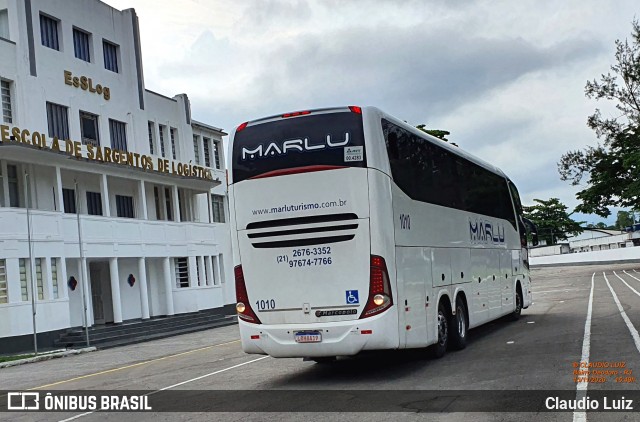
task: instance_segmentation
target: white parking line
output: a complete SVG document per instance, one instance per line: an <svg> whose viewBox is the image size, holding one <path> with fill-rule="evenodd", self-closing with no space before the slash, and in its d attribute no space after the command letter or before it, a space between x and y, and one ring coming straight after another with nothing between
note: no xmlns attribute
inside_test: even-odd
<svg viewBox="0 0 640 422"><path fill-rule="evenodd" d="M631 286L614 271L613 270L613 274L618 278L631 290L637 295L640 296L640 292L639 292ZM630 276L633 278L635 278L636 277Z"/></svg>
<svg viewBox="0 0 640 422"><path fill-rule="evenodd" d="M587 290L587 288L575 288L567 289L569 288L565 289L550 290L542 291L533 291L534 294L540 294L556 292L570 292L582 290Z"/></svg>
<svg viewBox="0 0 640 422"><path fill-rule="evenodd" d="M638 281L640 281L640 279L639 279L636 277L630 274L625 270L623 272L632 278L633 278ZM634 269L633 271L637 273Z"/></svg>
<svg viewBox="0 0 640 422"><path fill-rule="evenodd" d="M604 277L607 284L612 294L618 308L634 340L634 342L639 353L640 353L640 335L637 330L633 325L624 310L617 296L609 283L605 273L603 272Z"/></svg>
<svg viewBox="0 0 640 422"><path fill-rule="evenodd" d="M252 363L268 358L270 356L265 356L250 361L239 364L226 368L207 374L194 378L166 387L153 391L144 395L147 396L179 386L195 381L227 371ZM94 413L97 411L93 411L79 414L67 419L61 420L58 422L68 422Z"/></svg>
<svg viewBox="0 0 640 422"><path fill-rule="evenodd" d="M591 325L594 285L595 271L592 275L591 286L584 332L582 351L581 362L589 362L590 354L590 347ZM581 377L587 379L584 381L580 381L576 387L576 400L579 400L586 395L586 391L588 387L588 377ZM573 416L573 422L582 422L586 421L586 412L583 411L579 412L574 411Z"/></svg>

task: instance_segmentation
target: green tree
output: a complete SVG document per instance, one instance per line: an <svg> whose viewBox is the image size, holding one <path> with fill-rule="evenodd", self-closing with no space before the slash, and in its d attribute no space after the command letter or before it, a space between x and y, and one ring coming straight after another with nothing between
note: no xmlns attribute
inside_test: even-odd
<svg viewBox="0 0 640 422"><path fill-rule="evenodd" d="M634 19L631 42L616 40L615 64L611 66L611 72L601 75L600 80L588 81L585 87L585 94L588 98L598 100L604 99L614 102L618 112L614 117L604 117L598 108L588 119L587 123L601 141L594 147L588 147L584 150L570 151L563 155L557 166L562 180L567 180L578 186L586 175L586 187L575 195L582 202L576 207L576 211L586 213L594 213L604 217L610 215L609 206L629 207L636 209L640 208L640 42L640 23Z"/></svg>
<svg viewBox="0 0 640 422"><path fill-rule="evenodd" d="M624 230L625 228L634 224L634 216L632 212L626 211L618 211L617 216L617 218L615 224L615 228L619 230Z"/></svg>
<svg viewBox="0 0 640 422"><path fill-rule="evenodd" d="M448 138L446 137L450 135L450 132L445 130L433 129L426 129L426 125L425 124L421 124L416 126L416 128L428 134L443 140L450 143L451 145L458 146L456 143L450 142Z"/></svg>
<svg viewBox="0 0 640 422"><path fill-rule="evenodd" d="M585 222L577 222L570 218L570 214L567 213L567 206L560 202L559 198L550 198L549 200L533 199L537 204L530 206L523 206L524 216L536 224L538 231L539 240L546 240L547 245L551 245L555 244L560 240L566 240L569 235L573 235L581 233L584 229L580 226Z"/></svg>

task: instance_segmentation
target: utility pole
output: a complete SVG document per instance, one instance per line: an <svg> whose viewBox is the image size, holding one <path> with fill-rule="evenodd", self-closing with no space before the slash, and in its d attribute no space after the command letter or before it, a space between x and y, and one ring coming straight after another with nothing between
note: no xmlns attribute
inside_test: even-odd
<svg viewBox="0 0 640 422"><path fill-rule="evenodd" d="M34 275L35 271L33 263L33 249L31 235L31 227L30 204L31 196L29 179L29 175L25 170L24 177L24 182L26 189L26 195L25 202L26 204L28 248L29 252L29 267L31 290L32 315L33 335L34 353L36 356L38 352L37 337L36 304L37 286L34 280Z"/></svg>

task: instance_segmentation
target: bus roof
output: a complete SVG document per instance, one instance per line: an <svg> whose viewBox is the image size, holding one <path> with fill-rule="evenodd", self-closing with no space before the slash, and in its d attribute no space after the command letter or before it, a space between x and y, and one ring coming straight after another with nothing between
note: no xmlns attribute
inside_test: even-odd
<svg viewBox="0 0 640 422"><path fill-rule="evenodd" d="M295 118L310 115L325 114L339 112L345 112L354 111L354 107L359 110L364 110L368 113L372 112L415 134L448 151L507 179L509 179L501 169L494 165L475 156L459 147L454 146L447 142L434 136L428 134L405 122L373 106L366 106L361 108L356 106L339 106L335 107L331 107L312 109L307 109L284 113L277 114L262 118L251 120L242 124L237 128L256 125L289 118ZM234 132L239 130L235 128Z"/></svg>

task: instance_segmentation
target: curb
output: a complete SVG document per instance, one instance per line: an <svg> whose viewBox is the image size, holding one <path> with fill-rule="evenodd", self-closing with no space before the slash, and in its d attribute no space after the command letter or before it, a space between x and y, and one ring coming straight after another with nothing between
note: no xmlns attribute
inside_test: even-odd
<svg viewBox="0 0 640 422"><path fill-rule="evenodd" d="M640 263L640 260L636 259L629 259L625 260L612 260L590 261L562 262L558 263L554 263L530 264L530 268L556 267L575 266L603 265L629 264L635 264Z"/></svg>
<svg viewBox="0 0 640 422"><path fill-rule="evenodd" d="M91 352L98 350L96 347L88 347L86 348L69 350L36 356L29 358L11 361L0 363L0 369L30 363L54 359L63 357Z"/></svg>

